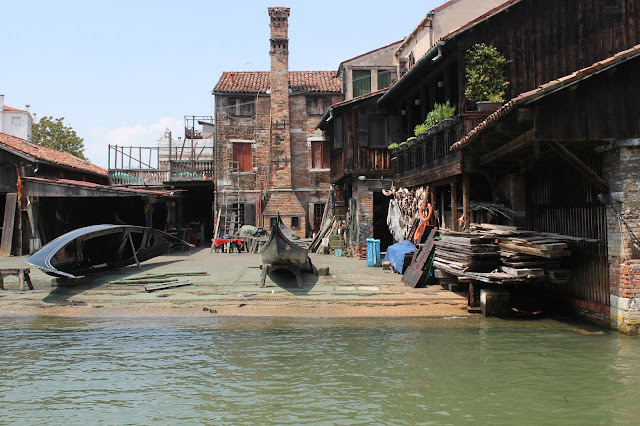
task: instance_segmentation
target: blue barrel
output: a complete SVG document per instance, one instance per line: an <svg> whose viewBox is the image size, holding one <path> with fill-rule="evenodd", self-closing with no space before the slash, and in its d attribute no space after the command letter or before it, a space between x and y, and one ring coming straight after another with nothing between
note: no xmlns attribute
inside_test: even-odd
<svg viewBox="0 0 640 426"><path fill-rule="evenodd" d="M381 262L380 241L379 239L367 238L367 267L381 267Z"/></svg>

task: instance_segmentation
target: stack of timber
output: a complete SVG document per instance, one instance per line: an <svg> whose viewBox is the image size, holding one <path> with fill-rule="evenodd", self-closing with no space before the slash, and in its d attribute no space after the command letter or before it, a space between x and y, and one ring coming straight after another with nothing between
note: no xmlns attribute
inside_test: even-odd
<svg viewBox="0 0 640 426"><path fill-rule="evenodd" d="M470 279L490 283L497 283L524 282L527 277L499 271L500 262L499 245L496 244L493 236L477 232L469 233L446 231L440 230L441 239L435 243L436 247L434 265L439 270L462 279Z"/></svg>
<svg viewBox="0 0 640 426"><path fill-rule="evenodd" d="M498 248L493 239L482 234L478 233L440 232L440 240L435 242L435 247L436 259L440 262L467 271L479 271L494 270L499 266L498 257Z"/></svg>
<svg viewBox="0 0 640 426"><path fill-rule="evenodd" d="M441 231L442 240L436 243L436 258L434 264L438 269L457 277L492 283L528 282L546 279L555 284L565 283L570 279L571 271L562 268L563 260L572 255L568 245L569 242L595 242L599 240L525 230L512 226L485 224L472 224L468 233L445 232Z"/></svg>

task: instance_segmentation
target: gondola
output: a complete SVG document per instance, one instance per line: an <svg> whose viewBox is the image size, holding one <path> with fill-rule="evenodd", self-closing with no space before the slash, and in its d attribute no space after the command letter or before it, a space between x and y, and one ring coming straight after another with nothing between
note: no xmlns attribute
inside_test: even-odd
<svg viewBox="0 0 640 426"><path fill-rule="evenodd" d="M278 269L287 269L293 272L296 276L298 287L302 288L301 270L311 264L308 257L309 247L307 243L300 239L300 237L286 227L278 214L277 219L271 228L269 238L260 251L262 258L262 274L261 287L264 287L266 276L271 270Z"/></svg>
<svg viewBox="0 0 640 426"><path fill-rule="evenodd" d="M34 254L24 260L29 264L39 268L51 276L73 278L115 268L136 264L166 253L170 248L182 245L193 247L193 245L156 229L139 226L103 224L85 227L77 229L60 236L44 246Z"/></svg>

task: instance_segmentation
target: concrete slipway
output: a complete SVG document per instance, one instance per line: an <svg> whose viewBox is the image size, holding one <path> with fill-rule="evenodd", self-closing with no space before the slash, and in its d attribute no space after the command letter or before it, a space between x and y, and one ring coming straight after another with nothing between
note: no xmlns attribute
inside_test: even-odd
<svg viewBox="0 0 640 426"><path fill-rule="evenodd" d="M466 310L467 295L453 293L435 286L413 289L401 282L401 275L378 268L366 266L366 261L349 258L311 254L312 263L318 268L329 267L329 274L317 276L306 271L303 275L303 288L299 289L292 274L286 271L275 271L268 276L264 289L260 287L260 255L244 253L210 253L208 247L159 257L143 262L140 269L134 265L94 276L68 280L56 279L31 266L33 290L19 291L17 277L5 278L5 290L0 290L0 315L126 316L264 316L287 317L440 317L469 315ZM112 283L123 278L142 277L149 274L180 273L205 271L208 275L178 277L180 281L189 281L192 285L146 293L144 284ZM24 262L25 257L11 257L1 259L2 268L30 266Z"/></svg>

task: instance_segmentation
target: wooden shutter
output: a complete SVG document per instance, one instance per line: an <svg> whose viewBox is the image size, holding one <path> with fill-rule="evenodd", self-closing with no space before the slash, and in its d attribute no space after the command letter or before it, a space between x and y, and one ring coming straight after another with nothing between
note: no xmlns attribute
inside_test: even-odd
<svg viewBox="0 0 640 426"><path fill-rule="evenodd" d="M395 143L400 143L401 139L401 121L399 115L388 115L388 144Z"/></svg>
<svg viewBox="0 0 640 426"><path fill-rule="evenodd" d="M241 143L233 143L233 161L238 163L238 171L243 172L252 172L252 160L251 143L239 142Z"/></svg>
<svg viewBox="0 0 640 426"><path fill-rule="evenodd" d="M367 115L361 114L358 115L357 124L358 125L357 134L358 146L364 147L368 146L369 141L368 138L369 138L368 119Z"/></svg>
<svg viewBox="0 0 640 426"><path fill-rule="evenodd" d="M323 141L321 142L322 150L322 168L330 168L330 150L328 141Z"/></svg>
<svg viewBox="0 0 640 426"><path fill-rule="evenodd" d="M369 146L373 148L383 148L387 146L387 138L388 134L386 126L386 117L369 117Z"/></svg>
<svg viewBox="0 0 640 426"><path fill-rule="evenodd" d="M314 169L323 168L323 163L322 142L320 141L311 141L312 155L312 168Z"/></svg>
<svg viewBox="0 0 640 426"><path fill-rule="evenodd" d="M343 120L342 116L336 116L335 118L334 137L334 148L339 149L343 148Z"/></svg>

